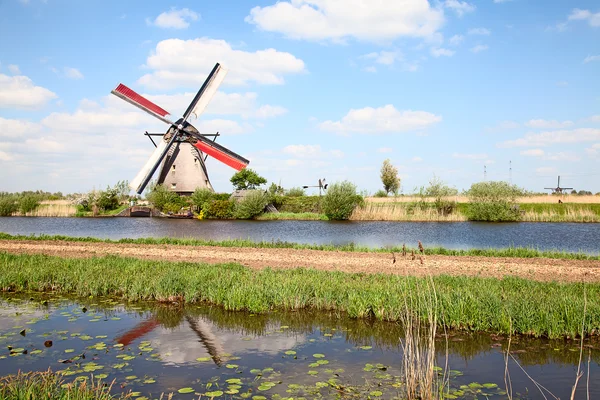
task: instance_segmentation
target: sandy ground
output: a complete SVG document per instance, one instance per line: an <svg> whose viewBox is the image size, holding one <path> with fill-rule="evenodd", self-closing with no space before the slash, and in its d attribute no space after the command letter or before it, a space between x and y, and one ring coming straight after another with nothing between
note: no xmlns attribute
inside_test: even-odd
<svg viewBox="0 0 600 400"><path fill-rule="evenodd" d="M115 255L147 259L214 263L235 262L253 268L281 268L310 267L322 270L353 272L397 274L420 276L431 274L436 275L443 274L500 278L509 275L542 281L581 282L600 282L600 261L561 260L538 258L533 259L484 257L422 256L422 262L418 255L413 261L410 255L404 257L400 254L306 250L238 248L194 246L122 244L73 242L65 241L32 241L0 240L0 251L15 253L44 254L66 257L90 257L108 255Z"/></svg>

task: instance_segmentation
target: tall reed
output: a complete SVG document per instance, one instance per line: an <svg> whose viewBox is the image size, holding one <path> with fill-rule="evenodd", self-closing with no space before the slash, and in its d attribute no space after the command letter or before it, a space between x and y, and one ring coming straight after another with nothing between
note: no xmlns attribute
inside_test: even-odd
<svg viewBox="0 0 600 400"><path fill-rule="evenodd" d="M447 215L442 215L434 208L421 209L420 207L413 207L409 208L406 204L380 204L366 203L363 207L356 207L349 220L360 221L416 221L420 222L437 221L452 222L467 221L466 216L457 212Z"/></svg>

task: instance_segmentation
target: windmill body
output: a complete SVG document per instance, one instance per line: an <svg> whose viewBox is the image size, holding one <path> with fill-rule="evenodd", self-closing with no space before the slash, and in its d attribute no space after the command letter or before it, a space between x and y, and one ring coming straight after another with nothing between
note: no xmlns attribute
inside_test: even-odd
<svg viewBox="0 0 600 400"><path fill-rule="evenodd" d="M136 193L141 194L156 171L160 167L158 182L164 185L170 190L182 194L190 194L197 188L213 189L209 179L205 161L210 156L239 171L248 165L249 161L241 156L216 143L217 134L209 135L202 134L188 121L192 115L199 117L203 112L225 77L227 70L217 63L181 118L174 122L170 119L170 113L122 84L118 85L111 93L134 105L165 123L170 125L165 134L161 135L154 151L142 168L131 182L130 186Z"/></svg>

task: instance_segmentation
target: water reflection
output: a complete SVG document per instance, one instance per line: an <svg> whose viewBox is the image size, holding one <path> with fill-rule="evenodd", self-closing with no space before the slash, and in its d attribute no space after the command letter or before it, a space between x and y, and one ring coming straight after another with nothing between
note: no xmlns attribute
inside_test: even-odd
<svg viewBox="0 0 600 400"><path fill-rule="evenodd" d="M404 334L401 324L376 321L347 319L335 313L293 312L275 312L265 315L223 311L220 307L124 304L115 299L83 299L76 301L55 295L27 297L0 294L0 375L26 370L44 370L49 367L64 371L66 379L105 374L107 379L116 379L119 388L137 390L150 397L159 397L161 392L172 392L189 386L197 393L205 393L215 389L257 393L289 395L288 389L308 398L335 396L337 390L318 384L330 380L344 386L358 398L365 398L372 390L381 390L385 399L398 395L402 354L400 346ZM447 352L449 368L455 371L450 384L456 389L472 383L489 383L489 391L474 386L459 397L472 398L486 392L489 398L503 398L505 354L509 338L489 333L471 334L451 332L447 336L439 335L435 341L439 364L444 366ZM509 369L517 398L541 398L521 368L560 398L569 398L579 358L579 340L548 340L511 337ZM600 374L600 352L597 339L585 339L584 358L590 360L590 397L600 397L600 380L594 378ZM43 346L46 339L55 342L50 349ZM18 334L25 327L27 335ZM267 388L268 381L276 386Z"/></svg>

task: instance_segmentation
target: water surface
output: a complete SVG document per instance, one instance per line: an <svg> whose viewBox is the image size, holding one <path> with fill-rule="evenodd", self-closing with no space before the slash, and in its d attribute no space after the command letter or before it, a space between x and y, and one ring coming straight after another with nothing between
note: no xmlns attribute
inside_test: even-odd
<svg viewBox="0 0 600 400"><path fill-rule="evenodd" d="M42 371L50 367L56 371L63 371L65 380L101 378L115 383L115 390L132 390L150 398L158 398L160 394L174 392L177 398L191 399L208 393L207 397L223 392L218 398L244 398L259 395L269 398L280 396L337 398L342 393L351 398L395 398L402 390L401 372L403 331L399 324L349 319L326 313L294 312L277 312L266 315L255 315L242 312L226 312L217 307L199 306L125 304L113 299L92 299L76 300L55 295L23 296L0 294L0 376L19 371ZM507 338L485 333L470 335L451 333L447 340L441 335L436 342L437 364L443 367L447 358L451 390L459 398L506 398L504 378L505 352L509 348ZM568 399L575 378L579 356L579 342L570 340L551 341L513 337L510 345L509 370L515 399L543 398L524 371L558 397ZM577 398L585 398L588 355L590 378L590 398L600 398L600 352L597 341L586 340L584 354L585 368ZM187 388L191 393L183 394L178 391Z"/></svg>
<svg viewBox="0 0 600 400"><path fill-rule="evenodd" d="M420 239L426 246L441 246L452 249L524 247L532 247L544 250L556 249L571 252L584 252L590 254L600 254L600 224L562 223L540 223L418 222L339 222L317 221L265 221L179 220L160 218L58 218L0 217L0 231L12 234L44 234L115 239L128 238L161 237L195 238L221 240L228 239L250 239L254 241L284 241L311 244L334 244L338 245L352 243L374 247L381 247L407 244L413 248Z"/></svg>

